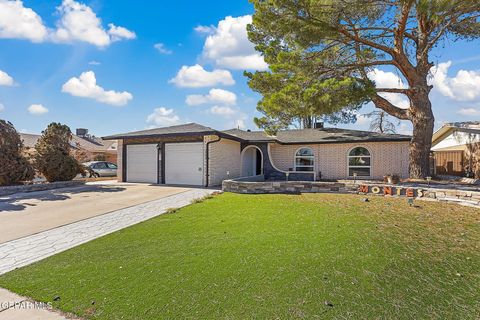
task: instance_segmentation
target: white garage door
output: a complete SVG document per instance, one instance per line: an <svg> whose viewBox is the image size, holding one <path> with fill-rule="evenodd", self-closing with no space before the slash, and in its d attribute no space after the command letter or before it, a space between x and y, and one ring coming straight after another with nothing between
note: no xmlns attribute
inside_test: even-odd
<svg viewBox="0 0 480 320"><path fill-rule="evenodd" d="M143 144L139 145L127 145L126 181L128 182L145 183L158 183L157 176L158 178L158 157L157 144Z"/></svg>
<svg viewBox="0 0 480 320"><path fill-rule="evenodd" d="M171 184L196 185L201 186L203 183L203 143L174 143L165 145L165 184Z"/></svg>

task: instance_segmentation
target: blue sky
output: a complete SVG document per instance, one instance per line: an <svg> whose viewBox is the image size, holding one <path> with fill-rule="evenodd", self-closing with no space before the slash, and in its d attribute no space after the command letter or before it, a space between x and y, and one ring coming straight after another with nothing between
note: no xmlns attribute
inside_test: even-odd
<svg viewBox="0 0 480 320"><path fill-rule="evenodd" d="M151 1L147 6L124 0L64 1L28 1L0 0L0 118L10 120L20 131L38 133L53 121L65 123L72 128L85 127L98 136L184 122L198 122L221 130L238 126L254 129L253 119L258 96L249 89L242 72L246 68L265 68L263 61L246 41L244 27L254 10L248 1ZM480 51L477 42L447 43L433 54L434 62L438 64L433 82L436 87L431 95L438 127L442 122L475 120L480 118ZM399 84L398 77L387 69L371 75L377 82ZM368 129L368 120L361 117L357 123L343 127ZM410 126L406 122L398 129L407 133ZM394 102L403 103L399 97L390 97ZM29 18L25 21L19 19L22 13ZM366 106L361 112L368 112L372 106Z"/></svg>

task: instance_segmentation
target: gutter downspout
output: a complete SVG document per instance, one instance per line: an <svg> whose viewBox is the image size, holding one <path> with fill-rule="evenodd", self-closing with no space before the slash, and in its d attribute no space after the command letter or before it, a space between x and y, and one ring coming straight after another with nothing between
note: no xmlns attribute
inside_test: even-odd
<svg viewBox="0 0 480 320"><path fill-rule="evenodd" d="M217 135L218 139L216 140L212 140L207 142L206 145L206 175L205 173L206 178L205 187L209 187L209 178L210 174L209 169L210 156L209 151L209 145L212 143L218 142L223 139Z"/></svg>

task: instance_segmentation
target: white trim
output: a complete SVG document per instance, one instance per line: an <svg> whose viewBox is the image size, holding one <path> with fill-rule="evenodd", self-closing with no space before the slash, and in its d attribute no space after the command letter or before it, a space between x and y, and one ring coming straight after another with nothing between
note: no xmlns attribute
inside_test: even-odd
<svg viewBox="0 0 480 320"><path fill-rule="evenodd" d="M295 151L294 156L294 161L293 165L294 171L299 172L310 172L315 171L315 161L316 163L315 154L313 148L306 146L308 147L303 146L305 147L300 147ZM309 157L313 158L313 164L310 166L305 166L301 165L297 166L296 161L297 157L302 158L300 157L311 158ZM312 156L297 156L297 153L302 149L308 149L312 152ZM314 169L310 171L297 171L297 167L312 168Z"/></svg>
<svg viewBox="0 0 480 320"><path fill-rule="evenodd" d="M347 163L346 174L348 178L350 178L354 176L350 176L350 158L364 157L368 157L370 160L370 165L368 166L351 166L354 168L369 168L371 173L367 176L358 176L355 178L360 179L368 179L373 177L373 154L369 148L363 145L356 145L348 150L347 153ZM369 156L350 156L351 151L357 148L362 148L366 149L369 153Z"/></svg>
<svg viewBox="0 0 480 320"><path fill-rule="evenodd" d="M242 170L243 171L244 154L246 150L253 147L260 151L261 157L261 171L260 175L263 175L264 173L264 164L263 166L264 156L262 151L258 146L254 145L247 145L241 152L241 156L240 154L241 159L240 166L240 176L242 177L246 177L248 176L243 176ZM258 176L255 172L255 174L251 176Z"/></svg>

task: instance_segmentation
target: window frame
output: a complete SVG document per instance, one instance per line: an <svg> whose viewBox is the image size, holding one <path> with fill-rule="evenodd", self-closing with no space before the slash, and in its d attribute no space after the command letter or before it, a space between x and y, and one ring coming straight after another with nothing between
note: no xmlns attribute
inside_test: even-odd
<svg viewBox="0 0 480 320"><path fill-rule="evenodd" d="M305 173L314 172L315 174L315 154L313 148L309 147L300 147L295 151L294 156L294 171L297 172L307 172ZM297 165L297 159L299 158L311 158L312 162L312 165ZM303 149L308 149L310 150L312 154L311 156L299 155L297 154ZM313 170L300 170L302 171L297 170L297 168L310 168Z"/></svg>
<svg viewBox="0 0 480 320"><path fill-rule="evenodd" d="M354 177L354 175L350 175L350 169L357 169L368 168L369 170L369 174L367 175L357 175L356 178L368 178L372 177L372 158L373 160L372 152L367 147L363 146L357 146L350 148L347 153L347 175L350 179ZM368 158L369 160L369 165L350 165L350 159L354 158ZM351 154L356 148L361 148L365 149L368 153L368 155L352 156Z"/></svg>

